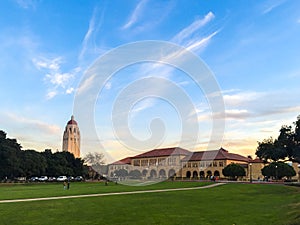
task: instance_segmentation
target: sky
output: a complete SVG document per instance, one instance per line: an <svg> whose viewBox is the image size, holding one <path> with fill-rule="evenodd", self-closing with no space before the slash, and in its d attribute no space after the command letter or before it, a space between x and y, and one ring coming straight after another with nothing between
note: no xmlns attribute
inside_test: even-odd
<svg viewBox="0 0 300 225"><path fill-rule="evenodd" d="M87 1L5 0L0 2L0 129L8 133L9 137L17 139L24 149L34 149L40 151L50 148L54 151L61 150L64 127L72 114L77 118L82 137L81 156L91 151L105 152L108 162L155 148L175 146L196 150L207 150L211 135L214 118L208 94L184 71L161 62L139 62L125 67L113 74L97 92L97 98L93 106L94 118L88 118L95 128L87 127L88 122L81 118L73 108L75 99L90 68L105 54L124 45L148 40L161 41L183 47L202 60L217 82L224 104L224 130L223 139L216 143L215 148L223 147L231 152L255 156L257 142L271 136L276 138L280 127L285 124L291 125L300 113L300 40L300 2L295 0L245 1L232 0L222 1L193 0L189 1L157 1L151 0L133 1ZM185 108L187 103L179 97L186 95L194 109L189 118L178 109ZM189 130L182 141L182 134L186 122L199 126L199 135ZM129 105L129 110L123 118L113 113L116 106L120 112ZM197 136L197 144L192 146L188 135ZM132 146L132 139L139 140L139 147ZM91 136L88 130L96 130L97 137ZM169 100L175 95L174 104ZM152 137L158 139L150 144Z"/></svg>

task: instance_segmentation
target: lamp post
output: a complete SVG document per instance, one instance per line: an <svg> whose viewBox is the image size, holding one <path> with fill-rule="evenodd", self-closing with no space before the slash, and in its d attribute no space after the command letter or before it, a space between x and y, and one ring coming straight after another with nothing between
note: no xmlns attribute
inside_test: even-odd
<svg viewBox="0 0 300 225"><path fill-rule="evenodd" d="M250 170L250 183L252 183L252 163L249 164Z"/></svg>
<svg viewBox="0 0 300 225"><path fill-rule="evenodd" d="M275 173L276 179L275 177L277 183L278 172L277 169L278 166L276 164L275 169Z"/></svg>

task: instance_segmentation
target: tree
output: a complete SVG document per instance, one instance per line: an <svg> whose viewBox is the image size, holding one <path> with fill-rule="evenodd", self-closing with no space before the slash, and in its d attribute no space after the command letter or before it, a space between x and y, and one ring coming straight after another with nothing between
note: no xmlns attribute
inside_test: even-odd
<svg viewBox="0 0 300 225"><path fill-rule="evenodd" d="M227 177L230 177L232 179L237 179L239 177L245 176L246 174L244 169L241 165L233 163L232 163L228 165L222 170L223 175Z"/></svg>
<svg viewBox="0 0 300 225"><path fill-rule="evenodd" d="M283 162L273 162L266 166L262 169L262 174L265 176L272 177L276 179L281 179L284 177L290 178L296 175L296 173L293 167Z"/></svg>
<svg viewBox="0 0 300 225"><path fill-rule="evenodd" d="M26 177L48 175L46 176L55 176L66 175L71 176L82 175L84 176L87 172L87 168L83 165L84 161L80 159L75 159L74 155L68 152L57 152L52 154L51 150L47 149L43 152L38 152L34 150L22 150L20 144L14 139L10 139L6 137L6 133L0 130L0 179L13 179L17 177L24 176Z"/></svg>
<svg viewBox="0 0 300 225"><path fill-rule="evenodd" d="M84 162L91 166L97 173L102 174L103 174L103 168L102 168L105 163L104 155L103 153L95 152L90 152L83 158Z"/></svg>
<svg viewBox="0 0 300 225"><path fill-rule="evenodd" d="M90 165L103 165L105 162L104 158L104 154L103 153L93 152L94 153L90 152L84 157L85 164L86 163Z"/></svg>
<svg viewBox="0 0 300 225"><path fill-rule="evenodd" d="M32 150L24 150L21 155L22 165L21 164L22 172L22 176L28 177L35 176L40 176L45 175L47 164L45 157L40 153L36 151Z"/></svg>
<svg viewBox="0 0 300 225"><path fill-rule="evenodd" d="M16 177L18 177L22 175L21 161L21 152L22 154L21 146L22 145L18 144L16 139L10 139L6 137L6 133L4 131L0 131L0 179L8 178L12 179Z"/></svg>
<svg viewBox="0 0 300 225"><path fill-rule="evenodd" d="M278 138L274 140L271 138L263 140L263 142L258 142L258 146L256 151L256 155L261 159L265 161L270 161L287 160L300 163L300 116L298 116L296 122L294 122L294 127L285 125L281 127Z"/></svg>

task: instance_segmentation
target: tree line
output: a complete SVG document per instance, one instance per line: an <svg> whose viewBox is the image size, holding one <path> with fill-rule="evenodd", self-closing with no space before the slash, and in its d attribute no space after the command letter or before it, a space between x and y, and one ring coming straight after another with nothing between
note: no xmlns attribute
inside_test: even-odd
<svg viewBox="0 0 300 225"><path fill-rule="evenodd" d="M57 152L53 153L50 149L40 152L33 150L23 150L20 144L14 139L7 138L7 135L4 131L0 130L0 180L9 179L14 179L18 177L24 177L41 176L43 175L56 177L62 175L72 176L76 176L80 175L83 176L88 173L88 169L83 160L79 158L75 158L74 155L68 152Z"/></svg>

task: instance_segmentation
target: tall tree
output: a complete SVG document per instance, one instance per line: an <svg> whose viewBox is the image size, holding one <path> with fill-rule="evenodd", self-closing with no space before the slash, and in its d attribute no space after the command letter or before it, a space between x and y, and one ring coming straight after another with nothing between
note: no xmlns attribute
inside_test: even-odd
<svg viewBox="0 0 300 225"><path fill-rule="evenodd" d="M89 152L84 158L84 162L86 163L93 168L96 172L100 174L104 174L105 172L104 173L105 168L103 166L105 163L104 155L103 153L95 152Z"/></svg>
<svg viewBox="0 0 300 225"><path fill-rule="evenodd" d="M41 176L46 174L46 170L47 164L45 157L40 153L34 150L23 150L21 156L22 163L21 166L22 172L22 176L28 177L35 176Z"/></svg>
<svg viewBox="0 0 300 225"><path fill-rule="evenodd" d="M17 143L16 139L10 139L6 137L6 133L4 131L0 131L0 179L9 178L13 179L12 178L21 176L22 172L21 166L21 145Z"/></svg>
<svg viewBox="0 0 300 225"><path fill-rule="evenodd" d="M300 117L298 116L297 120L298 121L294 122L295 128L291 126L287 126L285 125L281 127L278 138L274 140L272 138L266 139L261 142L258 142L258 146L256 151L256 155L261 159L268 161L272 161L285 160L285 159L296 162L300 162Z"/></svg>

